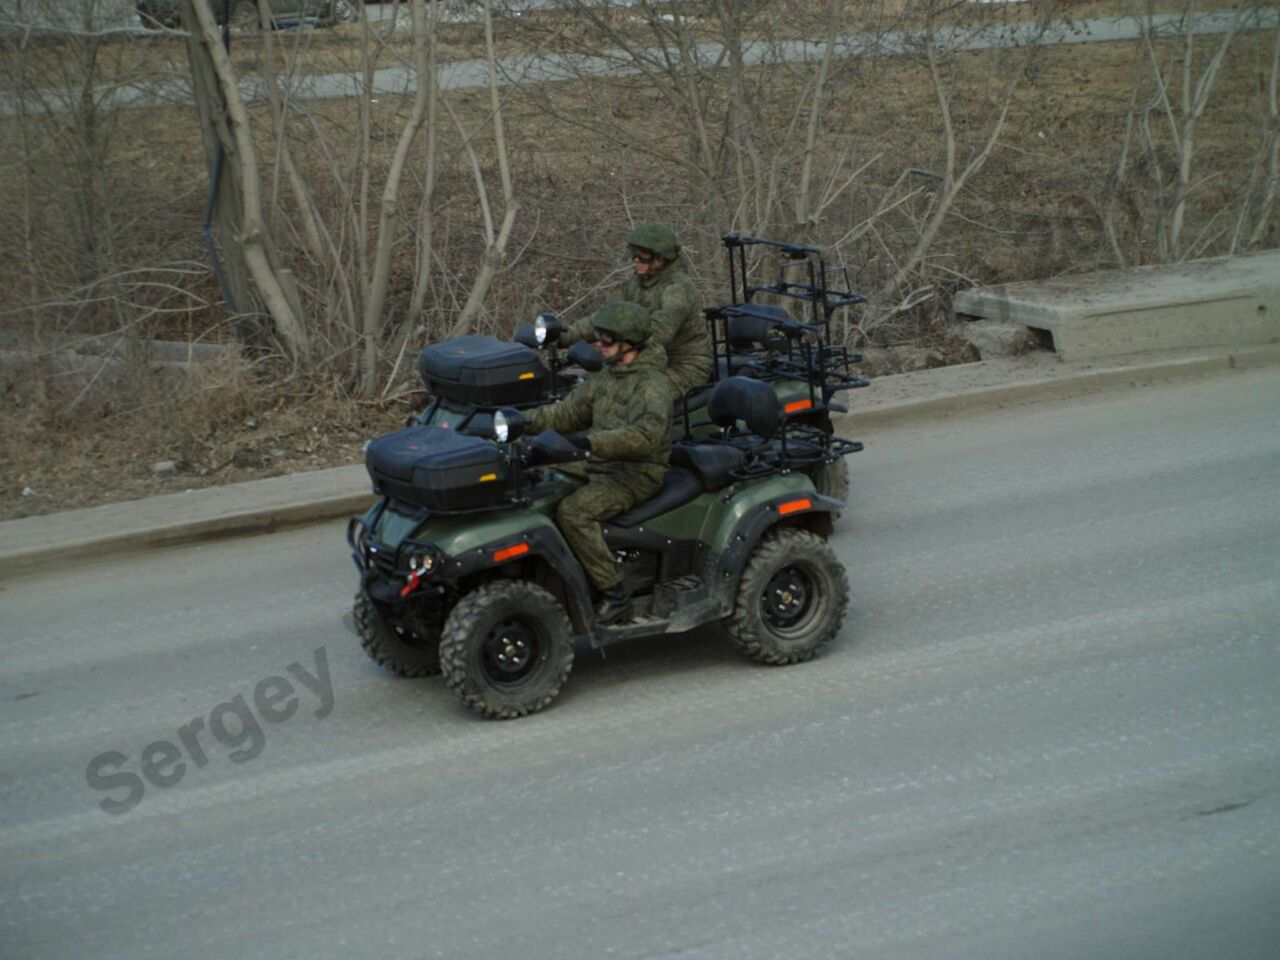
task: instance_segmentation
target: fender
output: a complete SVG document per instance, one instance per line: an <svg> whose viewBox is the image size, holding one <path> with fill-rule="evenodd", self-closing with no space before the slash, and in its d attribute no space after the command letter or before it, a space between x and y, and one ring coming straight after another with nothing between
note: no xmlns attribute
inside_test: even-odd
<svg viewBox="0 0 1280 960"><path fill-rule="evenodd" d="M832 517L841 511L844 505L835 500L816 493L810 478L797 472L778 479L783 482L769 483L744 492L744 501L735 512L738 521L731 526L727 524L721 529L722 538L715 543L711 557L713 564L708 570L719 596L722 610L726 616L733 608L739 582L747 560L763 535L778 523L795 523L798 519L803 525L811 526L818 522L827 532L831 529Z"/></svg>
<svg viewBox="0 0 1280 960"><path fill-rule="evenodd" d="M536 557L544 561L563 583L571 609L586 617L591 609L590 589L585 576L553 521L543 513L529 508L509 510L482 516L472 514L423 516L400 511L393 505L383 504L371 511L366 522L373 538L386 552L394 552L405 542L430 544L444 556L444 564L421 582L426 587L441 580L456 580L515 561ZM396 563L396 572L408 577L407 566L402 572Z"/></svg>

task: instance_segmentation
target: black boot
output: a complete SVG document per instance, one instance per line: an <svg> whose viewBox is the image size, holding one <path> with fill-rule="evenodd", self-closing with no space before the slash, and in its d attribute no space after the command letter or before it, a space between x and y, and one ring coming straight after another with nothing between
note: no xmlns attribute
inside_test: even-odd
<svg viewBox="0 0 1280 960"><path fill-rule="evenodd" d="M595 608L597 621L605 625L614 623L627 618L631 611L631 603L629 594L620 581L619 583L601 593L601 597Z"/></svg>

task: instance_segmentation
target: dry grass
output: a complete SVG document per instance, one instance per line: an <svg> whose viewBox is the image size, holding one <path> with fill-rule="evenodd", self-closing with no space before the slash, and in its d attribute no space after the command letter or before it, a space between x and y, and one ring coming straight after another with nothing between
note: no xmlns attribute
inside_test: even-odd
<svg viewBox="0 0 1280 960"><path fill-rule="evenodd" d="M141 368L130 375L128 390L106 389L83 394L80 382L64 382L45 365L35 364L25 372L24 391L10 390L0 414L0 460L4 464L0 488L0 517L20 517L356 462L365 439L399 425L410 410L407 406L360 405L298 384L270 385L239 361L201 368L190 382L177 389L170 379ZM151 465L164 460L175 461L175 473L155 474Z"/></svg>

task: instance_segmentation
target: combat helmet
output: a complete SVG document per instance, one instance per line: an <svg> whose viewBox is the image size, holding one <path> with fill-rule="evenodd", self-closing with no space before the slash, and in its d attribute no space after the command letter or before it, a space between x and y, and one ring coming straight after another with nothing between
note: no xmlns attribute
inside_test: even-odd
<svg viewBox="0 0 1280 960"><path fill-rule="evenodd" d="M639 304L621 300L614 300L606 303L598 309L592 318L592 326L594 331L609 333L618 341L623 341L642 348L650 337L652 326L649 312Z"/></svg>
<svg viewBox="0 0 1280 960"><path fill-rule="evenodd" d="M652 223L642 223L636 225L628 237L628 245L632 250L639 249L649 250L668 261L674 261L681 253L681 246L676 235L672 229L664 224Z"/></svg>

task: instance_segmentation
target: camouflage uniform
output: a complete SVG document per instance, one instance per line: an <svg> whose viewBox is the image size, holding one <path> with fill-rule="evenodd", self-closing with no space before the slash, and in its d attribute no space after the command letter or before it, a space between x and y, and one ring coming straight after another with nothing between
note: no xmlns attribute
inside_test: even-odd
<svg viewBox="0 0 1280 960"><path fill-rule="evenodd" d="M651 277L630 276L623 284L619 299L639 304L648 309L653 326L650 342L662 346L667 354L667 377L671 384L675 401L690 387L709 382L713 367L710 342L699 293L680 262L680 247L673 232L665 226L654 224L640 224L631 235L631 244L652 250L669 262L657 273ZM563 333L561 342L567 345L579 339L594 340L590 317L575 322Z"/></svg>
<svg viewBox="0 0 1280 960"><path fill-rule="evenodd" d="M530 416L530 432L552 429L564 434L588 428L592 459L585 462L585 471L562 469L568 472L585 473L588 483L564 499L557 508L556 523L593 584L602 592L617 584L621 578L603 536L602 521L625 511L660 490L667 468L670 450L669 435L672 403L665 375L666 359L663 347L650 342L630 365L609 364L556 404L535 409Z"/></svg>

